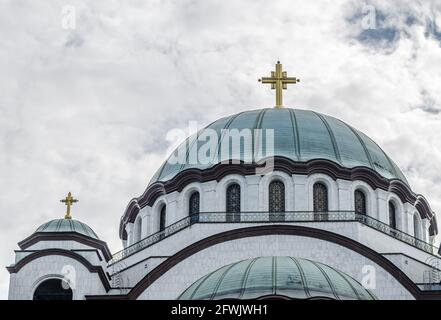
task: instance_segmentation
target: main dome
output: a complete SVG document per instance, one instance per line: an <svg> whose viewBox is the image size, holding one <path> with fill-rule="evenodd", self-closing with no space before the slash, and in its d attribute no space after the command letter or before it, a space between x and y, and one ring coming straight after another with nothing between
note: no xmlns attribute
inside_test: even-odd
<svg viewBox="0 0 441 320"><path fill-rule="evenodd" d="M349 276L324 264L304 259L285 256L277 256L273 257L260 257L253 259L245 260L225 266L199 279L181 294L178 300L190 300L255 299L266 297L287 297L293 299L312 299L365 300L371 300L375 299L374 295L367 290L359 283Z"/></svg>
<svg viewBox="0 0 441 320"><path fill-rule="evenodd" d="M274 129L274 156L285 157L297 162L305 162L315 159L324 159L332 161L345 168L368 167L387 179L397 179L408 184L404 175L398 167L378 145L366 135L338 119L312 111L286 108L268 108L242 112L231 116L222 118L212 123L202 130L188 138L170 157L160 168L153 177L149 184L159 181L168 181L181 172L191 168L203 170L211 167L227 159L234 159L238 160L249 159L256 162L260 160L255 149L255 143L250 147L244 146L242 138L240 152L230 150L227 157L221 153L219 146L223 140L222 130L243 129L263 129ZM217 150L217 156L213 161L203 164L199 162L195 163L189 160L189 155L198 153L204 142L198 141L198 137L207 129L213 129L220 138ZM171 156L176 157L179 152L187 154L185 161L171 161Z"/></svg>

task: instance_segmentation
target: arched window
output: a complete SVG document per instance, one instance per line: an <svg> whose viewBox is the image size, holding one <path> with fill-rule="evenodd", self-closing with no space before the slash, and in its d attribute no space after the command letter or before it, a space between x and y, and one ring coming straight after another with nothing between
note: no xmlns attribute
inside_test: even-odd
<svg viewBox="0 0 441 320"><path fill-rule="evenodd" d="M394 229L396 229L397 226L396 221L396 209L394 204L390 201L389 204L389 226Z"/></svg>
<svg viewBox="0 0 441 320"><path fill-rule="evenodd" d="M59 279L49 279L42 282L36 289L33 295L33 300L72 300L73 296L72 290L66 281Z"/></svg>
<svg viewBox="0 0 441 320"><path fill-rule="evenodd" d="M326 185L322 183L319 182L314 184L313 189L313 211L318 213L314 215L314 220L327 220L328 204L328 191Z"/></svg>
<svg viewBox="0 0 441 320"><path fill-rule="evenodd" d="M421 240L421 225L419 217L418 218L417 214L414 214L413 220L414 222L414 237Z"/></svg>
<svg viewBox="0 0 441 320"><path fill-rule="evenodd" d="M199 221L200 205L200 195L198 191L192 193L189 199L189 217L190 215L191 222L195 222Z"/></svg>
<svg viewBox="0 0 441 320"><path fill-rule="evenodd" d="M356 190L354 194L355 208L355 213L357 214L361 214L365 215L367 213L366 198L365 194L364 192L360 190Z"/></svg>
<svg viewBox="0 0 441 320"><path fill-rule="evenodd" d="M285 207L285 187L283 182L279 181L274 181L269 184L269 221L284 221L285 215L284 217Z"/></svg>
<svg viewBox="0 0 441 320"><path fill-rule="evenodd" d="M135 236L134 240L135 243L140 241L142 238L142 218L140 217L138 217L135 222Z"/></svg>
<svg viewBox="0 0 441 320"><path fill-rule="evenodd" d="M236 183L229 185L226 192L226 221L229 222L239 222L240 220L241 204L241 192L240 185Z"/></svg>
<svg viewBox="0 0 441 320"><path fill-rule="evenodd" d="M160 212L159 227L159 231L164 231L166 226L166 205L163 205L161 208Z"/></svg>

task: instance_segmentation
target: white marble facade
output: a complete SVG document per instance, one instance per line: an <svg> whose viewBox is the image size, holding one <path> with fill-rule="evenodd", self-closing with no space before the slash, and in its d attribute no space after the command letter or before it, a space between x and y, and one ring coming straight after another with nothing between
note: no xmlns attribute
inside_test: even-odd
<svg viewBox="0 0 441 320"><path fill-rule="evenodd" d="M433 237L429 237L429 222L421 218L413 203L403 203L396 194L379 189L373 190L367 183L360 181L334 180L325 174L291 175L278 171L262 176L243 176L235 174L226 176L218 182L190 183L180 192L175 192L161 196L150 206L142 208L133 223L126 224L127 237L125 248L159 231L159 209L165 204L167 209L166 226L188 216L188 205L191 194L196 191L200 193L200 212L226 212L226 188L234 182L241 186L241 211L246 212L268 211L268 188L271 181L278 180L285 184L285 211L313 211L313 185L319 181L328 187L329 211L354 211L354 192L359 189L366 195L367 215L388 224L388 203L393 202L396 208L397 228L426 242L434 242ZM254 227L261 224L241 222L209 224L197 223L134 253L116 263L106 262L102 252L86 244L75 241L38 241L27 249L16 251L16 264L33 253L55 248L72 252L85 258L89 264L89 268L75 259L57 254L39 257L26 264L17 272L11 274L9 299L31 299L35 289L44 279L65 277L65 267L70 265L75 275L75 286L73 290L73 299L84 299L90 296L102 296L127 293L160 264L184 248L218 233L241 228ZM326 264L344 272L362 283L367 275L366 268L372 267L375 274L374 286L370 289L379 299L414 299L404 286L383 268L364 256L348 248L329 241L290 235L267 235L227 241L198 252L179 263L163 275L136 298L141 299L175 299L190 285L199 278L229 263L260 256L285 255L305 258ZM345 236L383 255L408 276L415 283L427 282L426 274L432 274L434 269L430 266L441 264L438 257L357 222L324 222L318 223L303 221L284 224L318 229ZM107 288L97 272L91 272L90 267L102 270L108 284Z"/></svg>

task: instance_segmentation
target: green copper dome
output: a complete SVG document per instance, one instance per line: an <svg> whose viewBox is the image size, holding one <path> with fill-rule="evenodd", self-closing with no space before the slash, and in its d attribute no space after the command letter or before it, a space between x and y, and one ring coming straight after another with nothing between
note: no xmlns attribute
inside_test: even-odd
<svg viewBox="0 0 441 320"><path fill-rule="evenodd" d="M377 144L366 135L338 119L312 111L284 108L270 108L243 112L227 117L219 119L186 140L161 167L155 174L150 183L170 180L180 172L192 168L204 170L211 167L224 160L233 159L249 162L256 162L264 158L267 153L265 139L265 129L274 129L274 155L288 158L294 161L305 162L314 159L325 159L330 160L346 168L351 168L359 166L371 168L387 179L398 179L407 184L405 176L397 166ZM262 129L261 147L255 141L259 140L253 136L253 143L247 145L241 140L240 150L228 150L224 153L221 146L224 139L223 129L251 129L253 133L257 129ZM206 144L206 138L200 139L210 128L220 137L213 159L204 162L193 159ZM178 158L179 154L184 154L184 161L169 161L173 158Z"/></svg>
<svg viewBox="0 0 441 320"><path fill-rule="evenodd" d="M95 232L87 225L80 221L72 219L55 219L43 224L34 232L44 232L68 233L73 232L81 234L95 239L99 239Z"/></svg>
<svg viewBox="0 0 441 320"><path fill-rule="evenodd" d="M326 265L305 259L282 256L277 257L261 257L237 262L223 267L199 279L181 294L178 300L208 300L231 299L254 299L268 297L282 297L296 299L319 299L360 300L372 300L376 297L367 290L353 278Z"/></svg>

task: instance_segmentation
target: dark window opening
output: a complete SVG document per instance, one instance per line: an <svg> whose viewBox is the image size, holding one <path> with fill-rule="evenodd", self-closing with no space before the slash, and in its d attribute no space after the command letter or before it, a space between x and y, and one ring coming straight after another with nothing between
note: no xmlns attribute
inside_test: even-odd
<svg viewBox="0 0 441 320"><path fill-rule="evenodd" d="M73 294L72 290L66 281L59 279L50 279L43 282L39 285L35 291L33 296L33 300L73 300Z"/></svg>
<svg viewBox="0 0 441 320"><path fill-rule="evenodd" d="M226 194L226 221L229 222L239 222L240 220L241 204L241 191L240 186L236 183L229 186L228 186Z"/></svg>
<svg viewBox="0 0 441 320"><path fill-rule="evenodd" d="M195 192L190 196L189 203L189 215L192 223L197 222L199 221L200 205L200 196L199 192Z"/></svg>
<svg viewBox="0 0 441 320"><path fill-rule="evenodd" d="M285 221L285 187L282 181L272 181L269 186L269 221Z"/></svg>
<svg viewBox="0 0 441 320"><path fill-rule="evenodd" d="M328 208L328 191L326 186L322 183L315 183L313 187L313 209L316 213L314 216L314 220L328 220L328 214L327 216Z"/></svg>

